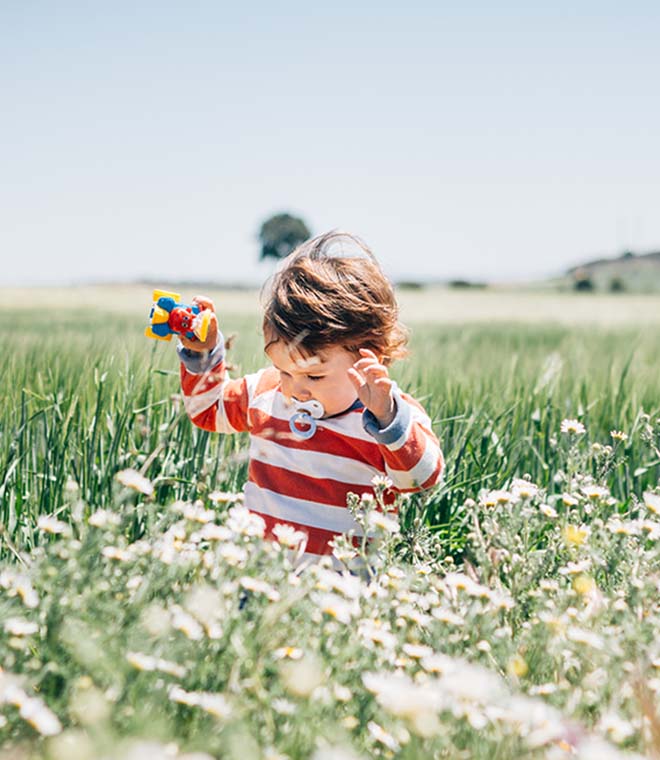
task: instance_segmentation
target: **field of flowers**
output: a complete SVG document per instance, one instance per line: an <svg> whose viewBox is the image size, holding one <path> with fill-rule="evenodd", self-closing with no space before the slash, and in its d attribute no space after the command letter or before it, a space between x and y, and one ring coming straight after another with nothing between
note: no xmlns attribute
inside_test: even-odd
<svg viewBox="0 0 660 760"><path fill-rule="evenodd" d="M413 320L412 358L395 369L396 380L426 402L448 458L446 482L436 493L399 501L397 515L357 493L350 506L372 537L358 549L342 540L334 552L353 573L337 573L329 563L301 569L297 561L304 537L283 528L278 543L262 542L263 523L242 504L246 441L193 431L181 409L173 348L142 339L140 311L63 300L2 313L12 330L3 332L0 415L0 758L75 760L139 758L342 759L359 758L620 758L660 754L660 640L660 377L656 366L660 327L624 320L586 326L526 323L514 307L505 321ZM238 307L221 318L227 334L237 333L230 355L238 373L263 365L255 313Z"/></svg>

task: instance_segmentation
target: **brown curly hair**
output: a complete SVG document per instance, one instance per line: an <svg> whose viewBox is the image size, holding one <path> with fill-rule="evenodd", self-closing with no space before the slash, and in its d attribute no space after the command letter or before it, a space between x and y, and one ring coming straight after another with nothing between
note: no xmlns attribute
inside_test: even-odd
<svg viewBox="0 0 660 760"><path fill-rule="evenodd" d="M301 355L312 356L330 346L339 345L351 351L366 347L381 356L384 364L406 355L407 331L398 321L398 307L392 286L368 247L355 235L334 230L306 241L287 257L262 291L264 315L262 324L267 347L281 339Z"/></svg>

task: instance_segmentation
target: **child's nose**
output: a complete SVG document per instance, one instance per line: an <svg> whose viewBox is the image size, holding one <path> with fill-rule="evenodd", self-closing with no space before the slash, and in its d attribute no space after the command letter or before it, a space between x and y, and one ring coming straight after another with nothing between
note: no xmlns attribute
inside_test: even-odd
<svg viewBox="0 0 660 760"><path fill-rule="evenodd" d="M307 386L305 381L303 379L294 381L292 389L292 395L297 399L301 401L305 401L310 399L312 395Z"/></svg>

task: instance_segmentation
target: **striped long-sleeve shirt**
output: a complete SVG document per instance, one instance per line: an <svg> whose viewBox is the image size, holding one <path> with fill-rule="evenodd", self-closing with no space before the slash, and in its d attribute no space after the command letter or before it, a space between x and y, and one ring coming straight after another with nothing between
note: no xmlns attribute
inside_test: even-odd
<svg viewBox="0 0 660 760"><path fill-rule="evenodd" d="M381 430L375 417L358 401L343 413L318 420L316 433L306 440L294 435L288 426L293 409L282 394L278 370L272 367L240 378L230 379L225 367L223 346L222 342L209 354L192 352L178 347L181 364L181 383L186 411L193 423L204 430L227 433L249 432L249 467L245 495L246 506L264 519L269 536L277 523L287 524L309 535L305 552L318 555L331 553L329 543L336 535L353 530L359 536L359 527L346 506L348 493L373 493L372 479L378 475L391 479L395 492L412 492L427 489L439 482L444 464L438 440L432 430L430 420L421 405L410 396L395 389L396 416L387 428Z"/></svg>

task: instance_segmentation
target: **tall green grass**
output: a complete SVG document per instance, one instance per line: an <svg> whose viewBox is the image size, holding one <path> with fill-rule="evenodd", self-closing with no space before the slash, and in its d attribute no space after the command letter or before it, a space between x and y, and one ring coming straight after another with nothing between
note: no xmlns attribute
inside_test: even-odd
<svg viewBox="0 0 660 760"><path fill-rule="evenodd" d="M222 437L195 429L186 418L179 399L178 368L173 345L144 339L140 318L106 313L101 303L98 310L0 311L4 323L13 325L0 338L3 360L0 366L0 519L5 540L0 542L0 558L13 547L29 550L37 540L33 527L39 514L57 514L63 518L76 500L87 511L109 504L115 472L129 466L141 471L155 483L157 500L194 499L216 489L239 490L246 476L245 436ZM624 504L648 484L656 485L659 475L658 460L639 434L645 425L642 410L656 416L660 407L660 380L656 360L660 328L604 330L593 328L469 324L458 325L412 324L411 357L391 370L400 385L422 401L432 416L447 459L445 487L414 502L428 523L444 533L451 549L459 550L463 528L463 502L483 488L498 488L513 476L529 475L539 485L560 488L549 482L552 461L561 442L558 428L563 417L580 417L593 439L608 443L612 428L628 432L626 464L613 466L607 476L612 491ZM265 364L256 317L222 314L223 330L238 336L229 356L236 373L254 371ZM144 527L136 520L136 535Z"/></svg>

